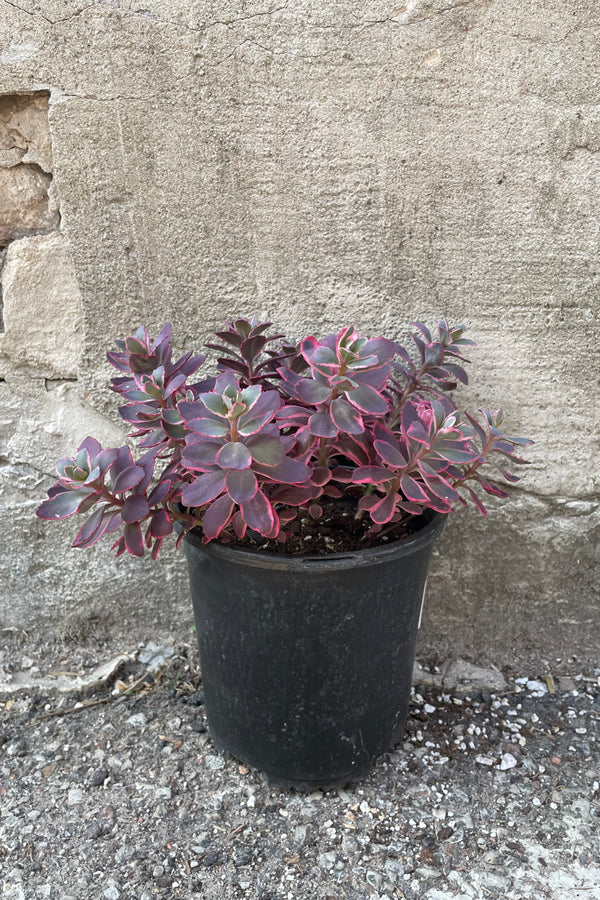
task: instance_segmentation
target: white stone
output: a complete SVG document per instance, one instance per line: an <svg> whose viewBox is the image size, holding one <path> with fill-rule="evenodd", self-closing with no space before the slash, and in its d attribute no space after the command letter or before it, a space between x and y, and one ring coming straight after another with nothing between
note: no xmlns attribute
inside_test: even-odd
<svg viewBox="0 0 600 900"><path fill-rule="evenodd" d="M49 193L51 177L37 168L19 164L21 165L7 168L0 166L0 246L24 235L41 231L47 232L57 228L60 221L59 214L50 202Z"/></svg>
<svg viewBox="0 0 600 900"><path fill-rule="evenodd" d="M504 753L502 758L497 768L503 771L511 769L517 766L517 760L513 755L509 753Z"/></svg>
<svg viewBox="0 0 600 900"><path fill-rule="evenodd" d="M69 790L67 797L67 806L74 806L83 803L84 795L82 790L78 788L73 788Z"/></svg>
<svg viewBox="0 0 600 900"><path fill-rule="evenodd" d="M65 238L58 231L47 235L39 235L12 242L8 248L1 278L3 293L5 333L0 339L0 354L8 358L15 367L26 366L36 368L40 373L50 376L67 378L76 376L83 337L83 321L80 290Z"/></svg>
<svg viewBox="0 0 600 900"><path fill-rule="evenodd" d="M8 94L0 97L0 166L6 167L18 164L37 164L45 173L52 172L52 157L51 138L48 119L48 96L45 91L35 94ZM5 61L9 61L6 57L11 57L13 61L21 61L37 49L35 44L28 42L17 45L13 44L1 54Z"/></svg>

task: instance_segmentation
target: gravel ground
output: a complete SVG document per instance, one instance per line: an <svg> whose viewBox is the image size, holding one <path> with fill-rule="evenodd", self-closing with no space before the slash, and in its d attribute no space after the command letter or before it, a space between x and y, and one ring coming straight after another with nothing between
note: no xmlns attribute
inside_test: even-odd
<svg viewBox="0 0 600 900"><path fill-rule="evenodd" d="M0 868L4 900L148 900L174 898L250 898L258 900L364 900L449 900L453 898L587 900L600 899L600 780L599 759L600 670L549 680L507 675L507 689L450 693L434 684L415 688L404 742L380 759L368 780L344 790L306 794L272 789L260 773L216 752L205 728L201 680L194 646L158 650L150 645L135 652L108 684L72 694L21 687L16 696L0 695ZM70 653L49 663L48 670L84 674L103 660L96 655ZM5 663L5 683L11 682L10 668L33 672L31 658Z"/></svg>

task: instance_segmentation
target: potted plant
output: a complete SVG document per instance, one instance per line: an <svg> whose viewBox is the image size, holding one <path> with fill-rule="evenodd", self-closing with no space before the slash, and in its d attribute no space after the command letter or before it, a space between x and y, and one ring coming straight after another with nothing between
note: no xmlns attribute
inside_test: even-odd
<svg viewBox="0 0 600 900"><path fill-rule="evenodd" d="M143 326L107 356L119 373L110 386L125 400L118 413L130 425L139 453L134 457L129 446L105 450L89 436L72 457L57 462L58 481L36 512L42 519L57 520L79 513L87 516L72 546L89 548L105 535L115 535L115 553L157 557L164 539L176 530L188 559L203 676L207 719L215 743L279 781L305 789L342 784L366 775L375 758L399 740L407 713L415 645L431 548L452 508L470 503L486 515L480 492L506 498L507 494L492 477L517 482L505 461L523 464L515 449L531 441L501 433L502 411L481 410L481 418L459 412L450 394L459 382L466 383L464 326L452 327L440 320L433 336L425 325L414 322L412 354L393 339L359 337L352 325L320 340L312 335L293 343L252 318L232 321L208 347L218 352L215 374L201 381L192 380L206 360L189 352L174 361L168 324L153 341Z"/></svg>

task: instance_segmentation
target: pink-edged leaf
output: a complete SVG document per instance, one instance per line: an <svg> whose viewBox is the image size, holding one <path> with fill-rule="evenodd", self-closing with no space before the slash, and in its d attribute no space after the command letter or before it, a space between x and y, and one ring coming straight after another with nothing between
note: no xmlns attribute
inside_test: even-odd
<svg viewBox="0 0 600 900"><path fill-rule="evenodd" d="M241 514L247 526L254 531L266 536L272 531L276 521L276 513L266 497L259 489L253 498L241 506Z"/></svg>
<svg viewBox="0 0 600 900"><path fill-rule="evenodd" d="M392 340L382 337L368 339L363 347L361 353L364 354L375 354L380 364L387 363L391 361L396 353L397 345Z"/></svg>
<svg viewBox="0 0 600 900"><path fill-rule="evenodd" d="M252 456L249 449L240 442L236 441L227 443L218 451L216 458L216 462L221 468L231 470L244 470L250 468L252 461Z"/></svg>
<svg viewBox="0 0 600 900"><path fill-rule="evenodd" d="M126 548L125 542L123 537L121 537L112 545L111 549L116 550L115 556L118 557L122 555L125 552Z"/></svg>
<svg viewBox="0 0 600 900"><path fill-rule="evenodd" d="M254 472L250 469L239 470L231 469L227 471L225 482L226 489L230 497L239 504L247 502L255 495L258 485Z"/></svg>
<svg viewBox="0 0 600 900"><path fill-rule="evenodd" d="M481 500L478 496L469 486L465 486L474 504L479 511L483 516L488 517L487 509Z"/></svg>
<svg viewBox="0 0 600 900"><path fill-rule="evenodd" d="M310 478L311 472L310 468L299 460L289 457L285 457L281 464L271 467L256 466L256 471L274 481L286 484L302 484Z"/></svg>
<svg viewBox="0 0 600 900"><path fill-rule="evenodd" d="M400 480L400 487L406 499L416 501L428 501L430 498L423 488L415 479L408 475L403 475Z"/></svg>
<svg viewBox="0 0 600 900"><path fill-rule="evenodd" d="M78 453L82 450L86 450L89 455L89 459L92 460L98 456L102 450L101 444L93 437L87 437L80 445L77 451Z"/></svg>
<svg viewBox="0 0 600 900"><path fill-rule="evenodd" d="M406 434L413 440L426 446L430 446L431 438L429 432L422 422L419 420L414 420L406 430Z"/></svg>
<svg viewBox="0 0 600 900"><path fill-rule="evenodd" d="M121 470L114 478L112 489L114 493L120 493L131 489L139 484L144 478L146 473L143 468L135 465L131 465Z"/></svg>
<svg viewBox="0 0 600 900"><path fill-rule="evenodd" d="M331 389L329 385L308 378L299 381L296 389L298 397L307 403L313 406L327 401L331 394Z"/></svg>
<svg viewBox="0 0 600 900"><path fill-rule="evenodd" d="M311 470L310 479L312 484L319 486L322 486L329 482L332 476L332 471L326 466L318 466Z"/></svg>
<svg viewBox="0 0 600 900"><path fill-rule="evenodd" d="M331 417L339 430L346 433L355 434L360 434L364 432L364 424L361 416L353 406L341 397L332 401L330 409L331 413Z"/></svg>
<svg viewBox="0 0 600 900"><path fill-rule="evenodd" d="M228 421L213 419L207 417L205 418L199 418L190 420L186 420L187 427L194 433L211 437L224 437L229 434L230 427Z"/></svg>
<svg viewBox="0 0 600 900"><path fill-rule="evenodd" d="M309 428L311 433L315 436L329 438L335 437L338 433L338 429L331 417L329 413L319 411L312 414L309 420Z"/></svg>
<svg viewBox="0 0 600 900"><path fill-rule="evenodd" d="M246 533L247 526L239 512L237 512L233 517L232 522L233 528L236 535L239 539L243 539Z"/></svg>
<svg viewBox="0 0 600 900"><path fill-rule="evenodd" d="M164 509L160 509L153 514L148 532L152 537L163 538L172 533L173 529L173 525L168 512Z"/></svg>
<svg viewBox="0 0 600 900"><path fill-rule="evenodd" d="M520 477L511 472L505 468L494 463L492 463L495 470L499 472L506 481L513 484L518 482L521 480Z"/></svg>
<svg viewBox="0 0 600 900"><path fill-rule="evenodd" d="M282 463L285 456L285 451L281 440L274 435L264 434L258 434L247 438L246 445L256 463L266 466L276 466Z"/></svg>
<svg viewBox="0 0 600 900"><path fill-rule="evenodd" d="M371 518L374 522L381 525L390 521L395 513L397 496L392 490L380 500L369 510Z"/></svg>
<svg viewBox="0 0 600 900"><path fill-rule="evenodd" d="M249 411L241 415L237 422L237 426L239 434L245 437L255 434L273 419L281 404L280 398L278 392L274 390L263 391L260 396Z"/></svg>
<svg viewBox="0 0 600 900"><path fill-rule="evenodd" d="M121 510L121 515L124 522L131 523L142 520L149 513L149 505L147 499L141 495L130 495L125 501Z"/></svg>
<svg viewBox="0 0 600 900"><path fill-rule="evenodd" d="M362 411L369 414L376 415L381 415L386 413L389 409L389 403L376 389L366 384L360 384L356 389L346 392L346 396L350 403Z"/></svg>
<svg viewBox="0 0 600 900"><path fill-rule="evenodd" d="M105 525L103 526L103 530L105 534L112 534L118 530L122 523L120 511L116 511L110 515L105 518Z"/></svg>
<svg viewBox="0 0 600 900"><path fill-rule="evenodd" d="M210 392L198 395L198 399L205 407L208 410L219 417L226 418L228 413L228 408L221 395L213 392Z"/></svg>
<svg viewBox="0 0 600 900"><path fill-rule="evenodd" d="M375 450L384 461L394 467L404 467L407 465L407 461L397 445L394 445L390 442L382 440L375 440L374 445Z"/></svg>
<svg viewBox="0 0 600 900"><path fill-rule="evenodd" d="M358 502L358 509L368 511L379 502L381 498L377 495L369 494L361 497Z"/></svg>
<svg viewBox="0 0 600 900"><path fill-rule="evenodd" d="M459 499L459 495L456 490L444 481L436 478L426 478L425 483L427 490L439 498L448 501L455 501Z"/></svg>
<svg viewBox="0 0 600 900"><path fill-rule="evenodd" d="M474 462L480 459L480 454L474 451L451 448L440 447L437 443L434 448L437 455L441 457L445 460L452 463L463 464Z"/></svg>
<svg viewBox="0 0 600 900"><path fill-rule="evenodd" d="M123 531L123 539L126 549L132 556L143 557L144 553L144 548L141 528L138 522L125 524Z"/></svg>
<svg viewBox="0 0 600 900"><path fill-rule="evenodd" d="M189 508L199 507L213 500L223 492L225 488L225 474L220 470L211 471L199 476L195 481L190 484L185 486L182 493L182 503Z"/></svg>
<svg viewBox="0 0 600 900"><path fill-rule="evenodd" d="M148 502L149 506L156 506L164 500L168 494L171 487L171 482L167 480L162 481L153 489L148 497Z"/></svg>
<svg viewBox="0 0 600 900"><path fill-rule="evenodd" d="M72 546L82 549L86 549L94 545L106 534L112 534L119 528L122 523L120 512L116 512L111 515L106 516L100 526L85 540L79 540L79 534Z"/></svg>
<svg viewBox="0 0 600 900"><path fill-rule="evenodd" d="M148 448L153 448L158 447L161 443L166 443L168 439L161 427L160 429L153 429L139 444L138 446L143 449Z"/></svg>
<svg viewBox="0 0 600 900"><path fill-rule="evenodd" d="M84 489L72 490L67 489L59 493L55 493L50 499L42 502L36 511L36 515L40 518L50 520L56 520L66 518L79 511L80 506L89 498L96 493L92 488L82 488Z"/></svg>
<svg viewBox="0 0 600 900"><path fill-rule="evenodd" d="M185 385L186 379L186 375L181 373L172 378L163 393L163 397L166 399L176 392L180 388Z"/></svg>
<svg viewBox="0 0 600 900"><path fill-rule="evenodd" d="M259 356L267 342L267 339L262 335L255 335L243 341L240 348L241 355L246 361L251 362Z"/></svg>
<svg viewBox="0 0 600 900"><path fill-rule="evenodd" d="M383 467L375 466L361 466L354 470L352 477L353 483L364 484L379 484L390 480L394 477L393 473Z"/></svg>
<svg viewBox="0 0 600 900"><path fill-rule="evenodd" d="M287 486L276 489L272 495L273 502L279 502L293 506L300 506L313 498L313 488L309 487L304 487Z"/></svg>
<svg viewBox="0 0 600 900"><path fill-rule="evenodd" d="M354 468L349 466L336 466L331 473L332 477L335 481L347 484L352 483Z"/></svg>
<svg viewBox="0 0 600 900"><path fill-rule="evenodd" d="M478 482L488 494L504 499L508 498L509 495L506 490L491 482L480 473L476 473L476 478Z"/></svg>
<svg viewBox="0 0 600 900"><path fill-rule="evenodd" d="M215 464L218 451L223 447L222 442L200 440L191 442L188 436L188 441L182 455L182 461L183 465L192 470L203 470Z"/></svg>
<svg viewBox="0 0 600 900"><path fill-rule="evenodd" d="M450 502L437 496L429 491L428 501L424 504L429 508L442 513L449 513L452 509Z"/></svg>
<svg viewBox="0 0 600 900"><path fill-rule="evenodd" d="M308 421L309 411L302 407L291 405L286 405L279 410L277 414L277 419L285 425L304 425Z"/></svg>
<svg viewBox="0 0 600 900"><path fill-rule="evenodd" d="M72 545L74 547L81 547L89 541L101 527L104 515L106 511L106 505L97 509L86 521L79 531Z"/></svg>
<svg viewBox="0 0 600 900"><path fill-rule="evenodd" d="M418 515L422 514L424 507L414 502L405 501L401 501L397 503L397 509L400 509L412 515Z"/></svg>
<svg viewBox="0 0 600 900"><path fill-rule="evenodd" d="M320 504L315 503L308 506L308 512L311 517L315 520L321 518L323 514L323 510Z"/></svg>
<svg viewBox="0 0 600 900"><path fill-rule="evenodd" d="M202 529L204 537L209 541L215 539L229 522L234 508L234 502L227 495L223 495L211 504L204 512L202 519Z"/></svg>

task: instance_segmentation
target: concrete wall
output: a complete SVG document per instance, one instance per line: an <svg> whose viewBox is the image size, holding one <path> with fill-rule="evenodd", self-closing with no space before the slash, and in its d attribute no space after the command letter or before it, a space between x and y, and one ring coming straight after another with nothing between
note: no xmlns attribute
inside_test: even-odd
<svg viewBox="0 0 600 900"><path fill-rule="evenodd" d="M0 339L0 521L2 626L85 635L90 622L116 633L123 623L142 638L154 628L171 626L172 612L189 624L183 559L168 553L159 568L130 559L113 560L105 548L69 553L72 526L45 525L32 517L56 460L90 432L111 444L122 440L104 356L114 337L171 320L180 348L199 347L211 331L236 314L269 316L293 336L352 322L365 331L400 336L411 319L466 321L479 345L473 356L470 404L505 407L512 430L537 440L524 484L486 521L460 512L449 525L435 563L422 645L497 661L530 656L593 659L598 648L598 391L600 179L600 9L594 0L432 0L185 2L177 0L82 2L0 2L0 234L4 332ZM143 617L130 601L143 601Z"/></svg>

